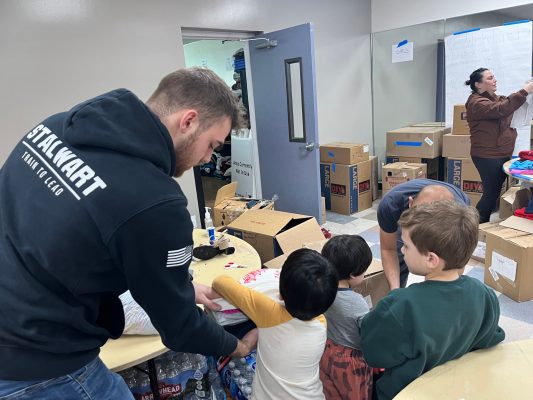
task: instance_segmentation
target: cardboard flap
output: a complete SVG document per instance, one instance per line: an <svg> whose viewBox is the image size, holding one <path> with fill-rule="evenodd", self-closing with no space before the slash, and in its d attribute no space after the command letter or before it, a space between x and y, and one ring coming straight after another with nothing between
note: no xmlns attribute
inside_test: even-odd
<svg viewBox="0 0 533 400"><path fill-rule="evenodd" d="M533 234L533 220L528 220L528 219L515 216L511 216L499 224L503 226L532 234Z"/></svg>
<svg viewBox="0 0 533 400"><path fill-rule="evenodd" d="M244 213L232 222L228 227L232 229L246 231L250 231L274 237L280 232L294 219L307 219L312 217L303 215L263 209L261 210L250 210Z"/></svg>
<svg viewBox="0 0 533 400"><path fill-rule="evenodd" d="M369 267L365 273L364 275L365 277L368 276L373 275L382 271L383 271L383 267L381 261L376 259L373 259Z"/></svg>
<svg viewBox="0 0 533 400"><path fill-rule="evenodd" d="M214 205L216 206L218 205L223 201L227 199L235 197L235 194L238 186L238 182L233 182L231 183L226 185L220 188L217 192L215 201Z"/></svg>
<svg viewBox="0 0 533 400"><path fill-rule="evenodd" d="M267 262L266 262L262 264L267 268L276 269L281 269L287 258L288 258L289 254L283 254Z"/></svg>
<svg viewBox="0 0 533 400"><path fill-rule="evenodd" d="M315 218L311 218L303 222L302 222L288 230L277 235L276 239L283 253L288 253L303 247L305 243L315 242L324 240L324 236Z"/></svg>

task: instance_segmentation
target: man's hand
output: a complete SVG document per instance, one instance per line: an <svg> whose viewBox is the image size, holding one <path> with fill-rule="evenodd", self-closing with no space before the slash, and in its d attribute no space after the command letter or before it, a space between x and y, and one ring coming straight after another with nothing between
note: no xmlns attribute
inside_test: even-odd
<svg viewBox="0 0 533 400"><path fill-rule="evenodd" d="M216 311L220 310L222 308L218 304L212 301L214 299L221 298L221 296L214 290L210 287L205 285L193 282L195 293L195 300L196 304L202 304L211 310Z"/></svg>
<svg viewBox="0 0 533 400"><path fill-rule="evenodd" d="M240 340L238 340L237 346L235 350L231 355L232 356L240 357L244 357L249 354L252 350L256 348L257 344L258 336L258 329L256 328L249 332Z"/></svg>

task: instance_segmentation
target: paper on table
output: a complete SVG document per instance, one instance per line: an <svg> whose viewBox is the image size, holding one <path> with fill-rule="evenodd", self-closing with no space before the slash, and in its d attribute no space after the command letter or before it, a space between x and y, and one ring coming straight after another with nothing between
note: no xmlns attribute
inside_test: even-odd
<svg viewBox="0 0 533 400"><path fill-rule="evenodd" d="M392 63L396 63L409 61L413 60L414 47L413 42L409 42L399 47L396 45L392 45Z"/></svg>
<svg viewBox="0 0 533 400"><path fill-rule="evenodd" d="M516 278L516 273L517 265L516 261L508 258L494 251L492 253L492 263L491 268L502 276L507 278L514 282Z"/></svg>

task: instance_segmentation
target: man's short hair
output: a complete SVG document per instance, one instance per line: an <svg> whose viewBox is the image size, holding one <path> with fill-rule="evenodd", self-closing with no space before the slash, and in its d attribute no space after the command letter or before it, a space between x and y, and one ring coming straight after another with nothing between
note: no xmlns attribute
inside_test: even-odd
<svg viewBox="0 0 533 400"><path fill-rule="evenodd" d="M332 304L336 296L338 285L338 280L337 273L328 260L315 251L310 249L298 249L289 255L282 268L280 275L280 293L285 303L285 307L290 314L294 317L301 320L308 321L325 312Z"/></svg>
<svg viewBox="0 0 533 400"><path fill-rule="evenodd" d="M470 258L477 244L478 237L479 215L475 208L460 204L454 201L445 200L422 204L412 207L404 212L399 221L400 228L408 230L411 240L421 254L432 252L436 254L445 261L444 270L463 268Z"/></svg>
<svg viewBox="0 0 533 400"><path fill-rule="evenodd" d="M349 279L350 275L357 276L364 274L372 262L372 253L370 248L364 239L358 235L338 235L330 239L324 246L322 250L322 255L329 260L338 273L339 280Z"/></svg>
<svg viewBox="0 0 533 400"><path fill-rule="evenodd" d="M194 109L198 111L201 131L208 129L214 123L224 117L231 117L231 129L238 129L244 126L243 121L243 110L237 98L226 83L212 71L206 68L192 67L194 68L181 69L169 74L162 79L157 88L147 102L150 109L160 117L165 117L183 109Z"/></svg>

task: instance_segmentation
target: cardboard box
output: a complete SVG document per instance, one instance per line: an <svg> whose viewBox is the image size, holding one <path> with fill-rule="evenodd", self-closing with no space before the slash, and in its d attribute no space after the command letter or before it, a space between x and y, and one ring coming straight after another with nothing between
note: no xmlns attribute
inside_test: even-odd
<svg viewBox="0 0 533 400"><path fill-rule="evenodd" d="M479 225L478 238L478 242L476 247L471 257L473 259L480 262L485 263L486 249L486 230L489 230L500 224L497 222L488 222Z"/></svg>
<svg viewBox="0 0 533 400"><path fill-rule="evenodd" d="M236 193L238 182L233 182L220 188L217 192L213 214L213 222L216 227L227 225L237 218L246 211L258 209L261 207L272 210L274 207L274 203L270 201L264 200L263 202L259 202L250 208L246 208L248 203L251 199L239 200L243 197L237 197Z"/></svg>
<svg viewBox="0 0 533 400"><path fill-rule="evenodd" d="M471 159L472 158L448 158L447 163L447 182L457 187L468 195L471 200L472 206L475 206L479 200L483 192L483 188L479 174Z"/></svg>
<svg viewBox="0 0 533 400"><path fill-rule="evenodd" d="M445 127L445 122L426 122L424 123L417 123L409 125L409 126L414 127Z"/></svg>
<svg viewBox="0 0 533 400"><path fill-rule="evenodd" d="M378 157L376 156L370 156L371 168L371 179L372 197L372 201L378 199L379 195L378 175L379 171L379 166Z"/></svg>
<svg viewBox="0 0 533 400"><path fill-rule="evenodd" d="M514 211L527 205L531 197L531 191L527 188L522 189L518 187L512 187L507 191L500 197L500 204L499 215L500 219L506 219L513 215Z"/></svg>
<svg viewBox="0 0 533 400"><path fill-rule="evenodd" d="M321 212L322 222L320 223L324 224L326 221L326 210L325 197L322 196L321 199Z"/></svg>
<svg viewBox="0 0 533 400"><path fill-rule="evenodd" d="M349 215L372 207L371 172L371 161L367 161L352 165L320 163L321 185L321 195L325 197L326 209L337 213Z"/></svg>
<svg viewBox="0 0 533 400"><path fill-rule="evenodd" d="M445 159L441 157L437 157L432 159L416 157L403 157L391 155L387 155L386 160L386 164L389 164L397 162L419 163L426 164L427 168L426 174L428 179L438 180L445 181Z"/></svg>
<svg viewBox="0 0 533 400"><path fill-rule="evenodd" d="M390 292L390 288L386 279L380 260L374 259L365 273L363 282L354 289L364 297L370 308L373 308L381 298L385 296ZM282 268L283 265L290 253L286 253L264 264L265 268ZM314 242L306 243L301 247L309 248L321 252L322 248L327 241L326 239Z"/></svg>
<svg viewBox="0 0 533 400"><path fill-rule="evenodd" d="M450 128L440 127L414 127L410 126L394 130L387 132L387 145L386 150L387 154L397 156L429 158L434 158L442 155L442 136L450 132Z"/></svg>
<svg viewBox="0 0 533 400"><path fill-rule="evenodd" d="M228 233L232 235L240 238L251 244L258 253L263 263L272 259L284 253L290 252L301 247L303 243L312 242L325 239L321 229L314 217L271 210L263 210L253 210L247 211L228 225Z"/></svg>
<svg viewBox="0 0 533 400"><path fill-rule="evenodd" d="M496 290L519 302L533 300L533 235L519 230L498 225L494 228L485 229L486 235L486 259L484 277L484 282Z"/></svg>
<svg viewBox="0 0 533 400"><path fill-rule="evenodd" d="M454 185L467 194L471 201L471 205L475 207L479 201L483 193L483 188L480 176L475 166L470 158L447 158L447 182ZM502 193L504 193L507 187L507 181L505 181L502 186Z"/></svg>
<svg viewBox="0 0 533 400"><path fill-rule="evenodd" d="M320 163L335 163L349 165L357 164L358 163L369 160L369 145L365 144L359 144L343 142L336 142L320 146Z"/></svg>
<svg viewBox="0 0 533 400"><path fill-rule="evenodd" d="M467 117L466 108L464 104L454 105L453 127L452 132L455 135L470 135L469 127L467 121Z"/></svg>
<svg viewBox="0 0 533 400"><path fill-rule="evenodd" d="M442 153L443 157L460 158L470 158L470 150L471 144L470 139L470 135L463 135L447 134L443 136L443 148Z"/></svg>
<svg viewBox="0 0 533 400"><path fill-rule="evenodd" d="M394 187L402 183L415 179L426 178L427 174L427 168L426 164L401 162L398 162L384 165L382 169L382 190L383 196Z"/></svg>

